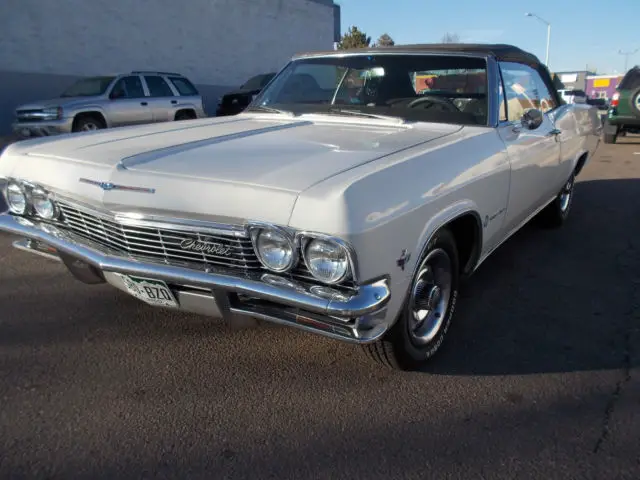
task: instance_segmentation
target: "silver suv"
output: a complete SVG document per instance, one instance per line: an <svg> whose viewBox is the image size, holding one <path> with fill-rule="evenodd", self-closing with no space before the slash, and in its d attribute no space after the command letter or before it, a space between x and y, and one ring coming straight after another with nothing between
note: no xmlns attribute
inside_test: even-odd
<svg viewBox="0 0 640 480"><path fill-rule="evenodd" d="M184 76L176 73L139 71L134 71L127 74L91 77L78 80L57 98L19 106L15 113L16 119L12 126L14 133L21 137L44 136L114 127L206 117L202 97L192 83Z"/></svg>

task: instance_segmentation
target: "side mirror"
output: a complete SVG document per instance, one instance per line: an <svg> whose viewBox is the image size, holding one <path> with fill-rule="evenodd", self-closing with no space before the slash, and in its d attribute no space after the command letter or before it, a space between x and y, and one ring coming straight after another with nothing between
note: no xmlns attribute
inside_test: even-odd
<svg viewBox="0 0 640 480"><path fill-rule="evenodd" d="M530 109L524 113L521 120L523 127L529 130L534 130L538 128L542 124L543 120L543 114L540 110L536 109Z"/></svg>

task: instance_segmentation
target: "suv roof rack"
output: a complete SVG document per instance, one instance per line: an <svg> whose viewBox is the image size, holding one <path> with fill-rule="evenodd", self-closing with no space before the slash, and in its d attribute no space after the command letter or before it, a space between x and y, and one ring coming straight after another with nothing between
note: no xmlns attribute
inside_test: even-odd
<svg viewBox="0 0 640 480"><path fill-rule="evenodd" d="M183 76L179 73L173 72L155 71L152 71L136 70L131 72L131 74L153 74L166 75L179 76Z"/></svg>

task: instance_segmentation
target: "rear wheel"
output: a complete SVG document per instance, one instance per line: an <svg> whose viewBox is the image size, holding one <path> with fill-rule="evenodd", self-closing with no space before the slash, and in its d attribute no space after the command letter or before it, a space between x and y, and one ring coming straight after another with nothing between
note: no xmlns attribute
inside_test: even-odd
<svg viewBox="0 0 640 480"><path fill-rule="evenodd" d="M605 133L604 136L604 143L609 144L615 144L617 140L617 134L609 134Z"/></svg>
<svg viewBox="0 0 640 480"><path fill-rule="evenodd" d="M178 112L177 112L175 116L175 121L182 121L186 120L195 119L195 113L194 115L191 111L183 110Z"/></svg>
<svg viewBox="0 0 640 480"><path fill-rule="evenodd" d="M411 370L419 368L427 363L439 350L449 329L457 300L459 280L459 258L454 236L448 229L442 229L434 235L429 244L413 279L404 304L394 325L381 341L363 346L366 356L375 362L394 369Z"/></svg>

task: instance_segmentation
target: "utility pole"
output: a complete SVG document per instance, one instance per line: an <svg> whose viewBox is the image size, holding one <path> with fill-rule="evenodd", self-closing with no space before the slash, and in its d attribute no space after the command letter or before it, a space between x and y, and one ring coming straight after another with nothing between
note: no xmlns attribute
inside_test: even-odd
<svg viewBox="0 0 640 480"><path fill-rule="evenodd" d="M549 64L549 55L550 43L551 25L550 23L534 13L525 13L525 16L537 18L536 19L547 25L547 40L546 47L545 64L547 67L547 69L550 69Z"/></svg>
<svg viewBox="0 0 640 480"><path fill-rule="evenodd" d="M624 73L628 72L627 71L628 61L629 56L634 54L638 52L640 48L636 48L636 49L632 51L624 52L621 48L618 53L624 56L625 58L624 69Z"/></svg>

